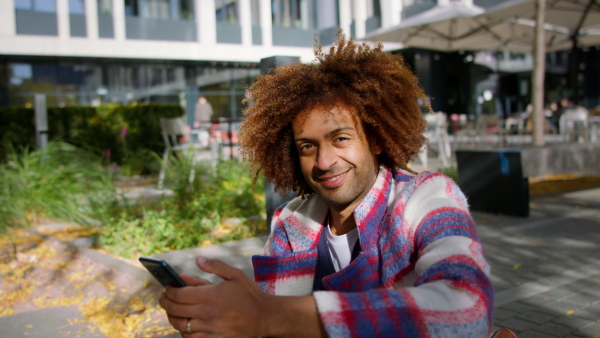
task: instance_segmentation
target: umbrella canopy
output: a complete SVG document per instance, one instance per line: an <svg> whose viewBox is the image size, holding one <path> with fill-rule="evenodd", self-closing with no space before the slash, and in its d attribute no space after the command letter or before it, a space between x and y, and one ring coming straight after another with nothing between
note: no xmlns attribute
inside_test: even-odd
<svg viewBox="0 0 600 338"><path fill-rule="evenodd" d="M567 49L575 47L596 45L600 45L600 0L546 0L545 13L545 23L563 27L569 30L568 36L572 39L567 43L563 43L557 48L548 47L547 50L554 50ZM510 0L488 10L488 15L492 16L499 19L534 19L536 14L535 0Z"/></svg>
<svg viewBox="0 0 600 338"><path fill-rule="evenodd" d="M386 42L400 42L406 47L415 47L443 51L474 50L508 50L518 52L532 52L535 33L535 21L528 17L514 16L507 6L500 6L496 9L485 11L481 8L476 6L468 6L461 3L451 3L447 5L440 5L410 18L395 26L377 30L365 36L363 40ZM546 49L550 51L567 49L571 48L571 32L569 28L548 23L544 24ZM600 44L600 35L596 30L586 36L585 44ZM525 4L525 0L517 0L520 6Z"/></svg>
<svg viewBox="0 0 600 338"><path fill-rule="evenodd" d="M573 33L586 33L586 29L597 27L600 23L600 0L547 0L545 11L545 22L555 25L567 28ZM517 18L535 19L536 11L535 0L509 0L489 9L490 15L499 18Z"/></svg>

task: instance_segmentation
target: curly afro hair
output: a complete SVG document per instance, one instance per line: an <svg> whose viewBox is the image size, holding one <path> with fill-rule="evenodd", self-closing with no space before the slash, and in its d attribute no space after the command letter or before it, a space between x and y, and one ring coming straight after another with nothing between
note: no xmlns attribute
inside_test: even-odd
<svg viewBox="0 0 600 338"><path fill-rule="evenodd" d="M324 53L320 44L315 41L314 53L317 59L311 64L296 63L275 68L257 78L248 90L245 101L250 105L243 113L246 117L240 128L239 139L242 158L250 162L254 181L262 174L280 192L295 190L300 196L313 193L302 174L292 131L292 122L300 112L318 106L334 106L339 104L352 108L368 134L374 137L383 150L377 160L391 169L400 168L409 170L407 163L418 154L426 141L424 135L426 124L418 101L428 102L418 80L400 55L392 55L382 51L382 45L372 48L365 44L358 44L338 31L339 39L331 46L328 54Z"/></svg>

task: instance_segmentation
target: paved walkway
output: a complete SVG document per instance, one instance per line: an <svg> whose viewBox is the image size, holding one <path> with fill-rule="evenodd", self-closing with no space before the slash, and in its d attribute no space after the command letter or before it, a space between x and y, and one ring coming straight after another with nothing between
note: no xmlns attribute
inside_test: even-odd
<svg viewBox="0 0 600 338"><path fill-rule="evenodd" d="M484 244L487 258L492 268L492 281L496 292L495 327L508 327L518 333L520 337L591 337L600 335L600 187L567 193L532 197L530 218L522 218L473 212L479 234ZM195 265L194 258L199 255L221 259L251 274L250 255L261 254L265 237L258 237L237 242L165 253L157 256L166 259L179 270L217 281L216 277L204 275ZM27 312L0 318L0 337L23 336L25 331L32 337L72 337L64 329L71 319L79 316L75 307L68 307ZM84 247L79 247L79 252L96 263L127 275L134 280L151 280L150 276L142 269ZM84 337L103 337L97 332L91 332ZM26 327L26 323L37 323L34 327ZM180 337L175 334L164 337Z"/></svg>

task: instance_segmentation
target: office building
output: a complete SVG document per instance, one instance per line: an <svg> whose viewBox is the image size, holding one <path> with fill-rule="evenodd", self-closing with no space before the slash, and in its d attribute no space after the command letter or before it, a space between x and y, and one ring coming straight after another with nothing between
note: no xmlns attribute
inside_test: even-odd
<svg viewBox="0 0 600 338"><path fill-rule="evenodd" d="M46 93L48 106L81 105L97 105L109 103L154 102L173 102L188 106L191 99L201 95L206 96L214 107L216 116L239 117L245 87L260 74L260 60L273 56L296 56L303 62L312 62L314 35L325 45L332 43L339 28L358 39L379 28L391 26L440 4L456 2L487 8L500 2L487 0L191 0L0 0L0 106L31 106L34 93ZM471 112L478 110L468 98L483 79L487 81L491 70L483 61L482 68L470 68L480 60L475 53L439 53L423 50L401 50L433 98L436 110ZM447 90L453 82L466 85L460 92L452 93ZM400 47L386 43L386 49L391 51ZM525 55L521 64L531 61ZM448 67L456 62L462 66Z"/></svg>

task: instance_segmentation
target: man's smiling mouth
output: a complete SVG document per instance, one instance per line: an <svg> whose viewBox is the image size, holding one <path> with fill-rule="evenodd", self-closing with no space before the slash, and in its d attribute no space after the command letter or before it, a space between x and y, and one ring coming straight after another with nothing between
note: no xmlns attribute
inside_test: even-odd
<svg viewBox="0 0 600 338"><path fill-rule="evenodd" d="M351 170L349 169L341 173L335 175L323 177L318 178L318 181L323 182L333 182L342 178Z"/></svg>

